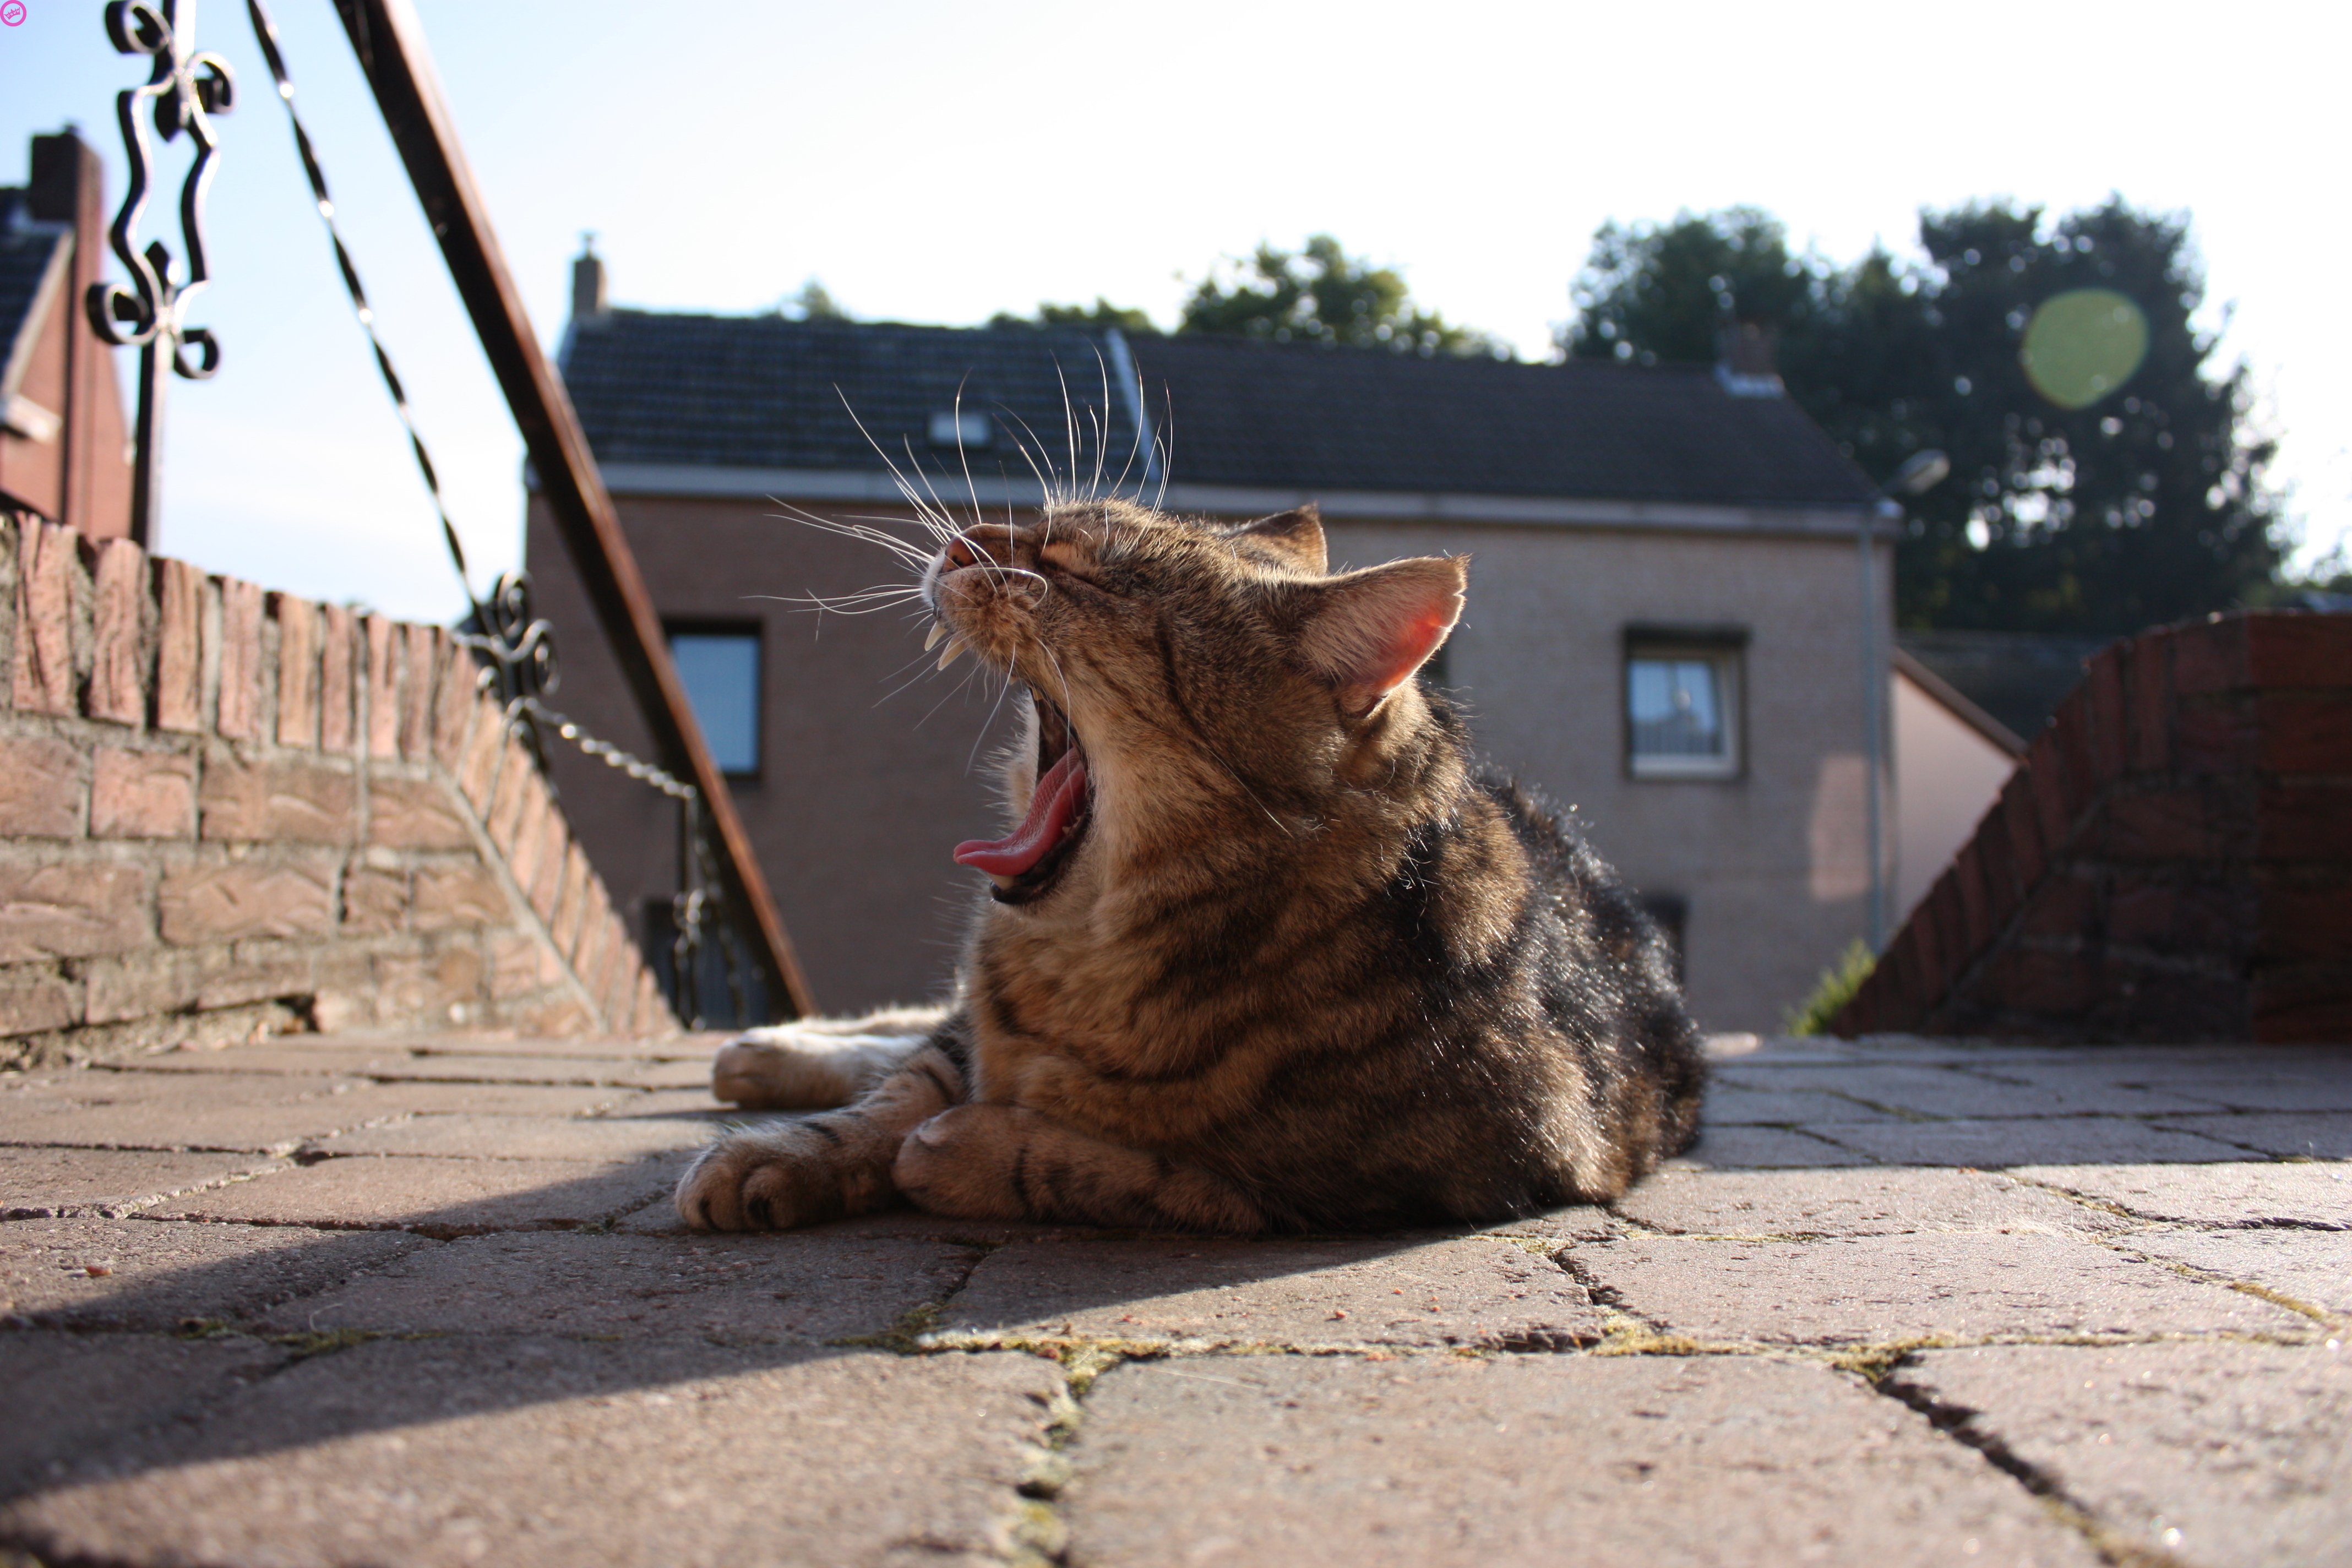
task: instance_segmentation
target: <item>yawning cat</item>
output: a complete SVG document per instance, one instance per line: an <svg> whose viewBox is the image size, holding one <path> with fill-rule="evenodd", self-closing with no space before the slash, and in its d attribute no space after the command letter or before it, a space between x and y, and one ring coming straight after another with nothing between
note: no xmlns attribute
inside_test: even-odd
<svg viewBox="0 0 2352 1568"><path fill-rule="evenodd" d="M1314 508L1238 525L1185 520L1114 500L1050 504L1035 522L970 526L951 535L926 572L922 592L942 636L1026 689L1028 716L1006 772L1015 826L953 851L989 881L948 1006L756 1031L719 1053L716 1092L748 1107L848 1107L731 1134L708 1149L681 1180L676 1204L697 1229L782 1228L872 1209L900 1194L946 1215L1232 1232L1488 1221L1577 1201L1607 1200L1695 1137L1704 1068L1662 941L1629 892L1565 822L1511 784L1479 772L1454 708L1413 679L1461 613L1465 562L1424 557L1332 575Z"/></svg>

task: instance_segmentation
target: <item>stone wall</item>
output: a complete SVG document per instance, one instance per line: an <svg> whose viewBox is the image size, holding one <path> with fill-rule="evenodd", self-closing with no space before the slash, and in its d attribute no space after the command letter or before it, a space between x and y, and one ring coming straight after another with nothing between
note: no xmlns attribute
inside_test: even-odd
<svg viewBox="0 0 2352 1568"><path fill-rule="evenodd" d="M478 683L478 664L443 630L316 604L43 522L0 520L0 1064L47 1063L288 1030L512 1028L537 1035L667 1032L677 1026L541 775Z"/></svg>
<svg viewBox="0 0 2352 1568"><path fill-rule="evenodd" d="M2047 1035L2080 1039L2352 1041L2352 616L2273 613L2221 616L2159 629L2110 646L2089 662L2085 681L2063 701L1979 828L1905 926L1837 1025L1841 1032Z"/></svg>

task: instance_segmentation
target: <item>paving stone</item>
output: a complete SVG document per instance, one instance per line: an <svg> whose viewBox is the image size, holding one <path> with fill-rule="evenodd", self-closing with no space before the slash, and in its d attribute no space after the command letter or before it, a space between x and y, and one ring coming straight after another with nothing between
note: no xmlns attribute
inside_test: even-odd
<svg viewBox="0 0 2352 1568"><path fill-rule="evenodd" d="M1661 1169L1825 1168L1870 1164L1871 1158L1855 1151L1802 1132L1775 1127L1704 1127L1700 1139L1690 1151L1665 1163Z"/></svg>
<svg viewBox="0 0 2352 1568"><path fill-rule="evenodd" d="M574 1037L496 1040L424 1036L404 1042L410 1049L424 1056L454 1055L545 1056L566 1058L595 1058L646 1061L697 1060L707 1069L719 1043L730 1037L708 1035L651 1039Z"/></svg>
<svg viewBox="0 0 2352 1568"><path fill-rule="evenodd" d="M941 1317L942 1333L1015 1340L1062 1336L1223 1344L1304 1344L1476 1345L1556 1348L1598 1341L1601 1322L1584 1289L1559 1265L1510 1241L1473 1237L1437 1240L1227 1241L1191 1239L1016 1244L988 1255Z"/></svg>
<svg viewBox="0 0 2352 1568"><path fill-rule="evenodd" d="M1907 1062L1846 1066L1788 1067L1742 1066L1723 1069L1718 1078L1725 1086L1766 1092L1821 1091L1926 1117L2022 1117L2111 1113L2156 1113L2193 1109L2200 1102L2176 1094L2162 1094L2105 1082L2095 1069L1986 1062L1967 1067Z"/></svg>
<svg viewBox="0 0 2352 1568"><path fill-rule="evenodd" d="M614 1102L605 1113L615 1116L715 1115L720 1122L736 1125L784 1120L782 1113L750 1111L716 1100L706 1082L698 1088L635 1089L632 1094Z"/></svg>
<svg viewBox="0 0 2352 1568"><path fill-rule="evenodd" d="M2352 1163L2273 1162L2201 1165L2042 1165L2014 1169L2011 1174L2109 1204L2146 1218L2224 1226L2294 1224L2352 1230Z"/></svg>
<svg viewBox="0 0 2352 1568"><path fill-rule="evenodd" d="M2346 1485L2346 1456L2352 1453L2352 1359L2336 1341L2331 1348L2220 1343L2084 1348L2015 1346L1926 1352L1894 1374L1902 1387L1969 1415L1966 1431L1998 1443L2141 1551L2166 1552L2161 1561L2222 1568L2343 1563L2352 1536L2352 1488Z"/></svg>
<svg viewBox="0 0 2352 1568"><path fill-rule="evenodd" d="M2274 1156L2338 1161L2352 1160L2352 1113L2336 1112L2291 1113L2236 1113L2166 1117L2159 1124Z"/></svg>
<svg viewBox="0 0 2352 1568"><path fill-rule="evenodd" d="M1608 1209L1596 1205L1581 1205L1549 1211L1525 1218L1480 1228L1479 1235L1577 1240L1607 1240L1621 1233L1622 1227ZM1635 1188L1660 1179L1654 1175Z"/></svg>
<svg viewBox="0 0 2352 1568"><path fill-rule="evenodd" d="M704 1145L717 1129L690 1122L457 1113L420 1116L388 1125L370 1126L325 1141L320 1151L337 1156L362 1154L455 1155L477 1158L583 1160L617 1162Z"/></svg>
<svg viewBox="0 0 2352 1568"><path fill-rule="evenodd" d="M1703 1123L1709 1128L1754 1125L1791 1125L1817 1121L1894 1121L1900 1120L1857 1101L1821 1090L1747 1088L1746 1082L1717 1082L1709 1086L1702 1109Z"/></svg>
<svg viewBox="0 0 2352 1568"><path fill-rule="evenodd" d="M0 1099L0 1142L116 1148L289 1151L310 1138L323 1137L395 1112L375 1108L364 1093L369 1080L348 1078L314 1079L260 1074L205 1075L193 1079L178 1076L85 1070L57 1075Z"/></svg>
<svg viewBox="0 0 2352 1568"><path fill-rule="evenodd" d="M2148 1081L2140 1075L2151 1069L2147 1058L2079 1048L2066 1055L2021 1059L1991 1059L1954 1064L1969 1074L2018 1087L1973 1115L2071 1116L2091 1114L2145 1116L2195 1110L2206 1103L2161 1081Z"/></svg>
<svg viewBox="0 0 2352 1568"><path fill-rule="evenodd" d="M1097 1380L1073 1450L1076 1479L1060 1496L1076 1561L1105 1567L1249 1563L1312 1568L1410 1563L1420 1568L1501 1568L1573 1562L1597 1568L1811 1563L1902 1564L1963 1561L2087 1568L2100 1560L2078 1535L2054 1521L2023 1489L1904 1407L1824 1367L1741 1358L1511 1356L1487 1359L1412 1358L1381 1363L1343 1357L1203 1358L1123 1364Z"/></svg>
<svg viewBox="0 0 2352 1568"><path fill-rule="evenodd" d="M2309 1062L2295 1068L2265 1068L2251 1065L2242 1071L2216 1067L2209 1058L2170 1068L2154 1068L2146 1080L2151 1089L2160 1089L2185 1098L2234 1110L2296 1111L2352 1111L2352 1062Z"/></svg>
<svg viewBox="0 0 2352 1568"><path fill-rule="evenodd" d="M395 1108L398 1114L471 1113L479 1115L550 1117L583 1116L628 1103L632 1091L621 1087L520 1085L400 1081L379 1084L369 1091L380 1102Z"/></svg>
<svg viewBox="0 0 2352 1568"><path fill-rule="evenodd" d="M1675 1234L1736 1236L1863 1236L1929 1232L1980 1232L2070 1234L2114 1231L2129 1222L1998 1173L1953 1170L1869 1168L1817 1172L1664 1172L1639 1184L1614 1206L1620 1215L1645 1227Z"/></svg>
<svg viewBox="0 0 2352 1568"><path fill-rule="evenodd" d="M362 1076L379 1067L404 1061L407 1053L376 1043L330 1038L300 1044L237 1045L215 1048L184 1047L109 1063L110 1070L163 1073L268 1073L291 1075Z"/></svg>
<svg viewBox="0 0 2352 1568"><path fill-rule="evenodd" d="M1801 1242L1635 1237L1577 1249L1572 1259L1603 1298L1671 1332L1711 1342L1877 1343L1937 1336L1974 1339L2010 1335L2137 1335L2233 1331L2301 1332L2311 1321L2250 1296L2122 1256L2087 1241L2055 1236L1956 1233L1845 1237Z"/></svg>
<svg viewBox="0 0 2352 1568"><path fill-rule="evenodd" d="M281 1172L268 1178L193 1195L155 1210L161 1217L350 1228L403 1228L442 1237L517 1229L568 1228L605 1220L634 1209L676 1185L678 1163L652 1160L616 1164L578 1161L472 1160L436 1157L357 1156Z"/></svg>
<svg viewBox="0 0 2352 1568"><path fill-rule="evenodd" d="M2261 1286L2322 1311L2352 1317L2352 1230L2262 1227L2213 1230L2143 1230L2120 1238L2116 1245L2132 1251L2181 1263L2231 1280Z"/></svg>
<svg viewBox="0 0 2352 1568"><path fill-rule="evenodd" d="M307 1361L216 1405L203 1425L124 1443L51 1489L0 1510L0 1532L45 1558L150 1563L395 1563L430 1568L492 1562L513 1568L694 1568L751 1563L908 1563L994 1560L1009 1555L1013 1490L1048 1418L1044 1400L1060 1381L1052 1364L1024 1355L904 1358L886 1354L655 1342L607 1344L525 1340L380 1342Z"/></svg>
<svg viewBox="0 0 2352 1568"><path fill-rule="evenodd" d="M950 1295L982 1255L978 1250L924 1240L836 1237L816 1232L775 1236L699 1236L673 1238L541 1232L470 1237L432 1247L278 1314L277 1327L416 1332L699 1337L737 1343L822 1340L883 1333L911 1310Z"/></svg>
<svg viewBox="0 0 2352 1568"><path fill-rule="evenodd" d="M0 1219L44 1218L88 1215L113 1216L130 1213L175 1196L279 1167L265 1157L236 1152L174 1152L75 1148L0 1147Z"/></svg>
<svg viewBox="0 0 2352 1568"><path fill-rule="evenodd" d="M157 1336L89 1335L49 1331L0 1333L0 1386L6 1389L7 1419L0 1421L0 1498L8 1498L52 1481L68 1471L80 1456L108 1440L185 1415L273 1371L286 1360L284 1352L244 1337L192 1342Z"/></svg>
<svg viewBox="0 0 2352 1568"><path fill-rule="evenodd" d="M1985 1168L2063 1161L2209 1163L2253 1157L2246 1151L2189 1132L2123 1118L2087 1116L2043 1119L1959 1120L1916 1123L1816 1125L1813 1132L1889 1163Z"/></svg>
<svg viewBox="0 0 2352 1568"><path fill-rule="evenodd" d="M417 1056L405 1055L372 1062L366 1069L372 1076L390 1081L413 1080L456 1082L647 1087L646 1075L661 1066L624 1058L560 1056L504 1056L483 1054Z"/></svg>
<svg viewBox="0 0 2352 1568"><path fill-rule="evenodd" d="M288 1227L190 1224L139 1218L21 1220L0 1226L0 1313L33 1323L173 1329L190 1318L244 1322L281 1303L306 1297L434 1243L395 1232L323 1232Z"/></svg>
<svg viewBox="0 0 2352 1568"><path fill-rule="evenodd" d="M688 1058L659 1060L647 1066L631 1081L651 1089L690 1089L709 1097L711 1079L711 1063L708 1052Z"/></svg>

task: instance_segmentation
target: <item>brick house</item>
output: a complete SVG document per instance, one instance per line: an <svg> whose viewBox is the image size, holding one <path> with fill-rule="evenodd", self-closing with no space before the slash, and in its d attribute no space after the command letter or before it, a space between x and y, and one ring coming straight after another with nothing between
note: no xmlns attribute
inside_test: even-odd
<svg viewBox="0 0 2352 1568"><path fill-rule="evenodd" d="M1545 366L1073 329L961 329L608 310L600 263L583 258L561 365L822 1005L838 1011L934 994L945 981L972 879L948 861L950 844L1000 830L985 766L1001 718L995 692L964 668L929 675L919 611L817 615L808 603L912 577L880 549L787 517L908 523L883 451L961 504L1019 512L1042 498L1031 462L1070 468L1064 392L1079 411L1082 479L1106 453L1105 481L1187 512L1244 520L1312 500L1321 507L1336 566L1426 552L1473 556L1468 610L1432 675L1465 699L1481 744L1497 763L1577 810L1595 839L1677 934L1695 1009L1710 1027L1772 1027L1867 919L1859 529L1885 520L1873 487L1767 376L1583 363ZM557 776L584 843L642 932L656 932L676 871L673 818L642 788L579 758L558 757ZM559 706L626 747L646 743L543 506L533 497L525 546L541 605L566 637ZM1890 543L1875 543L1877 647L1891 648Z"/></svg>
<svg viewBox="0 0 2352 1568"><path fill-rule="evenodd" d="M0 509L72 527L88 539L123 537L130 531L131 470L126 453L127 424L110 347L96 335L82 309L89 287L100 278L107 244L101 163L96 153L69 130L32 139L29 179L22 187L0 187Z"/></svg>

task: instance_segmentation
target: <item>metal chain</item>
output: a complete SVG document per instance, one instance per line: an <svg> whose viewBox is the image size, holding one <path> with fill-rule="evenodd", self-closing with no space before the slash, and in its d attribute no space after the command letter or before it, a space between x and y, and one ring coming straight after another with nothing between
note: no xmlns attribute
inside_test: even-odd
<svg viewBox="0 0 2352 1568"><path fill-rule="evenodd" d="M443 531L444 540L478 624L488 626L488 617L474 595L469 571L461 542L446 508L436 469L411 412L402 383L377 332L374 319L352 258L336 226L334 205L310 139L294 104L294 89L280 49L274 24L260 0L246 0L255 35L289 117L297 150L358 321L365 331L382 376L406 434Z"/></svg>
<svg viewBox="0 0 2352 1568"><path fill-rule="evenodd" d="M506 706L510 721L522 714L549 726L557 735L630 777L648 784L674 798L689 802L699 800L699 793L695 785L680 781L667 772L591 734L571 718L550 709L536 697L527 695L511 700Z"/></svg>
<svg viewBox="0 0 2352 1568"><path fill-rule="evenodd" d="M427 450L339 228L322 168L294 103L294 89L271 19L261 0L246 0L253 29L288 114L297 149L342 279L425 481L453 564L471 606L475 633L458 632L457 640L484 658L483 685L498 685L508 722L545 769L541 740L546 729L622 773L682 803L680 890L673 899L673 985L677 1007L691 1026L702 1026L699 957L709 929L719 942L723 973L738 1019L749 1018L746 997L698 789L666 771L591 734L573 720L547 707L538 694L557 688L551 629L546 621L531 617L526 576L512 573L502 575L487 599L476 596L464 551Z"/></svg>

